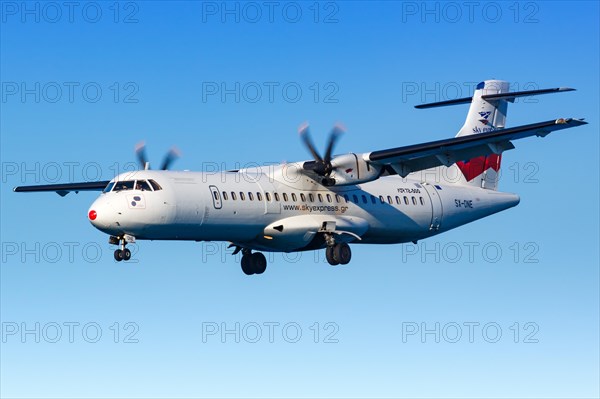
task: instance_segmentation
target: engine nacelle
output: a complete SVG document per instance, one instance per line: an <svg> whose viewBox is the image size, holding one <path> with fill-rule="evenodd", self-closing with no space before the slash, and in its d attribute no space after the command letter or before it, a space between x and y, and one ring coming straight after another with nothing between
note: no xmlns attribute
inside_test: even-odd
<svg viewBox="0 0 600 399"><path fill-rule="evenodd" d="M351 185L373 181L379 177L381 170L381 166L370 164L359 155L352 153L336 156L331 162L333 170L330 176L335 180L335 186Z"/></svg>

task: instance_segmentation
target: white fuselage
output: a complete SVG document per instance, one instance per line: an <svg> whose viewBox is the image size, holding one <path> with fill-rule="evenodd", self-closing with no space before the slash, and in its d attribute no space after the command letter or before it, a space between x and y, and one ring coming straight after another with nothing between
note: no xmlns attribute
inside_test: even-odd
<svg viewBox="0 0 600 399"><path fill-rule="evenodd" d="M280 169L274 173L263 173L252 171L210 173L179 171L156 171L146 170L119 175L114 181L153 179L161 187L157 190L132 189L102 193L89 209L96 214L92 224L101 231L116 236L131 235L137 239L162 240L229 241L241 247L267 251L279 251L288 252L322 248L326 246L319 232L330 232L343 242L385 244L415 241L443 232L517 205L520 199L517 195L457 184L426 183L417 178L392 176L383 177L371 182L351 186L325 187L304 176L299 179L285 179L285 171Z"/></svg>

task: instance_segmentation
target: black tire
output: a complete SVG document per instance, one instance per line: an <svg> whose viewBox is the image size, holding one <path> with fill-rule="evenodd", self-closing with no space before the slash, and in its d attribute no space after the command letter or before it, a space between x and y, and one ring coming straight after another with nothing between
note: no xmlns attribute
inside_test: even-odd
<svg viewBox="0 0 600 399"><path fill-rule="evenodd" d="M334 266L339 265L340 262L336 259L335 260L334 251L334 247L327 247L326 250L326 258L328 262L331 266Z"/></svg>
<svg viewBox="0 0 600 399"><path fill-rule="evenodd" d="M340 264L344 265L349 263L351 259L351 250L348 244L346 243L340 243L335 245L334 250L334 257Z"/></svg>
<svg viewBox="0 0 600 399"><path fill-rule="evenodd" d="M114 251L114 259L118 262L122 261L124 257L123 253L121 249L118 249Z"/></svg>
<svg viewBox="0 0 600 399"><path fill-rule="evenodd" d="M267 262L266 258L262 253L258 252L252 254L251 264L255 274L260 274L264 273L267 267Z"/></svg>
<svg viewBox="0 0 600 399"><path fill-rule="evenodd" d="M246 254L248 255L243 255L241 261L241 266L242 270L246 275L250 275L254 274L254 272L252 266L251 257L253 256L250 254Z"/></svg>
<svg viewBox="0 0 600 399"><path fill-rule="evenodd" d="M123 260L125 261L129 261L131 258L131 251L129 249L125 249L123 252Z"/></svg>

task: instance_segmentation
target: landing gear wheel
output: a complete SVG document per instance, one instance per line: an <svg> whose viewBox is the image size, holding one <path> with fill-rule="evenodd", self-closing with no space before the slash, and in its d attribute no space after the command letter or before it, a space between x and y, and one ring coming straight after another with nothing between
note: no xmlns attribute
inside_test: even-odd
<svg viewBox="0 0 600 399"><path fill-rule="evenodd" d="M333 253L334 257L340 264L344 265L349 263L351 259L351 250L348 244L346 243L339 243L334 246Z"/></svg>
<svg viewBox="0 0 600 399"><path fill-rule="evenodd" d="M329 247L329 245L326 249L326 258L329 264L333 266L339 265L340 262L334 258L334 247Z"/></svg>
<svg viewBox="0 0 600 399"><path fill-rule="evenodd" d="M127 261L131 259L131 251L127 248L122 251L122 256L124 261Z"/></svg>
<svg viewBox="0 0 600 399"><path fill-rule="evenodd" d="M242 270L246 275L250 275L254 274L254 273L252 265L252 259L253 255L251 254L246 254L242 256L241 262L241 266Z"/></svg>
<svg viewBox="0 0 600 399"><path fill-rule="evenodd" d="M122 250L120 249L118 249L114 251L114 259L118 262L122 261L124 259L124 255Z"/></svg>
<svg viewBox="0 0 600 399"><path fill-rule="evenodd" d="M251 262L252 268L255 274L261 274L265 271L267 266L267 262L266 258L262 253L258 252L252 254Z"/></svg>

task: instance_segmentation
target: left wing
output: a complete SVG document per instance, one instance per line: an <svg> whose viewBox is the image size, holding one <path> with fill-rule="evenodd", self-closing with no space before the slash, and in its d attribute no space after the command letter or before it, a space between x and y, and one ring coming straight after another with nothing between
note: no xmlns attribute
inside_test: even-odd
<svg viewBox="0 0 600 399"><path fill-rule="evenodd" d="M398 174L403 177L411 173L443 165L449 166L459 161L492 154L499 154L503 151L514 148L511 141L532 136L544 137L551 132L587 124L583 119L565 118L492 131L419 144L377 151L363 154L363 158L366 162L375 166L384 166L388 165Z"/></svg>
<svg viewBox="0 0 600 399"><path fill-rule="evenodd" d="M63 197L70 192L89 191L101 191L108 185L110 181L97 181L95 182L81 182L77 183L55 184L46 185L24 186L20 186L13 188L14 192L51 192L53 191Z"/></svg>

